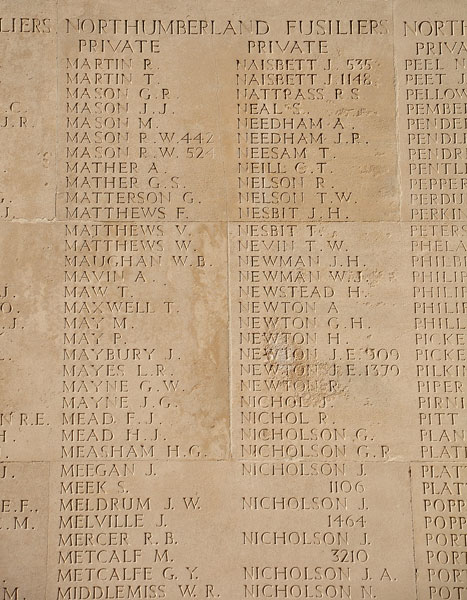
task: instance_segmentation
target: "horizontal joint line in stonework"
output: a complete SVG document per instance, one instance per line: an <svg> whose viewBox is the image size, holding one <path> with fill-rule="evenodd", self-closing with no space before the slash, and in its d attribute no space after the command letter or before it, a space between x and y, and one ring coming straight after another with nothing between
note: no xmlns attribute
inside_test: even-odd
<svg viewBox="0 0 467 600"><path fill-rule="evenodd" d="M290 224L303 224L319 226L325 224L339 225L354 224L391 224L404 225L417 224L430 225L435 224L454 225L467 223L467 220L457 220L453 221L439 220L365 220L327 220L317 221L297 220L293 221L279 220L205 220L201 219L171 220L146 221L144 220L107 220L79 219L75 220L47 219L11 219L9 220L0 221L0 224L53 224L88 223L111 224L157 224L174 223L178 224L201 223L224 224L269 224L273 225Z"/></svg>
<svg viewBox="0 0 467 600"><path fill-rule="evenodd" d="M303 459L281 461L276 459L271 461L256 459L243 459L242 458L221 458L185 459L181 458L177 459L161 459L157 458L149 459L126 459L120 458L112 459L108 458L104 459L74 459L32 460L25 460L9 461L11 460L0 461L0 464L38 464L61 463L103 463L129 462L145 464L146 463L183 463L192 464L209 462L218 463L218 462L235 464L243 462L256 463L260 464L266 462L281 464L297 464L311 462ZM360 464L365 463L366 465L379 464L446 464L456 464L460 465L467 464L463 461L449 460L426 460L405 458L407 459L377 460L372 461L356 460L340 460L335 462L350 464ZM323 460L316 460L315 463L325 463L330 462Z"/></svg>

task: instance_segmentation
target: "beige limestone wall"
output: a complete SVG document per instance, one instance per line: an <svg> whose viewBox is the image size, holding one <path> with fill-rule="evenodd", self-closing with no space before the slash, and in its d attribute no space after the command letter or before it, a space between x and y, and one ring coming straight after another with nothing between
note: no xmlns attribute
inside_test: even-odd
<svg viewBox="0 0 467 600"><path fill-rule="evenodd" d="M0 23L0 600L239 599L464 600L467 596L466 498L467 156L467 15L464 1L304 0L129 2L123 0L32 2L3 0Z"/></svg>

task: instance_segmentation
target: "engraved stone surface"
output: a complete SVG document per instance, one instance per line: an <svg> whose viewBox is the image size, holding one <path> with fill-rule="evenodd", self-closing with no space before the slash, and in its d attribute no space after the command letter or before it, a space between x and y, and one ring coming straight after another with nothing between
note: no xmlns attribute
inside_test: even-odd
<svg viewBox="0 0 467 600"><path fill-rule="evenodd" d="M3 0L0 23L0 600L224 599L467 600L467 362L467 14L465 0L328 0L270 0L50 1Z"/></svg>

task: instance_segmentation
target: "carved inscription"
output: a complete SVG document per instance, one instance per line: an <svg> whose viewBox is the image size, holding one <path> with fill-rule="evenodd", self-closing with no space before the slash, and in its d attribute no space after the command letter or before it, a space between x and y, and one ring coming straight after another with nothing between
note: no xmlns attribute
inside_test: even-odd
<svg viewBox="0 0 467 600"><path fill-rule="evenodd" d="M46 600L215 599L467 600L467 366L467 23L464 1L374 0L280 3L273 0L151 3L60 1L31 2L4 0L0 17L0 254L0 600Z"/></svg>

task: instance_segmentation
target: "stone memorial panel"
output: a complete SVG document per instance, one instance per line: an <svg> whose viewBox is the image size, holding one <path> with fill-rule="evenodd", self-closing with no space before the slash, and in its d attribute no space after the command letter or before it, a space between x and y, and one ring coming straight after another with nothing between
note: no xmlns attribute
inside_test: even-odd
<svg viewBox="0 0 467 600"><path fill-rule="evenodd" d="M249 600L254 599L467 600L467 7L464 0L328 0L280 0L60 1L3 0L0 16L0 512L0 600Z"/></svg>

